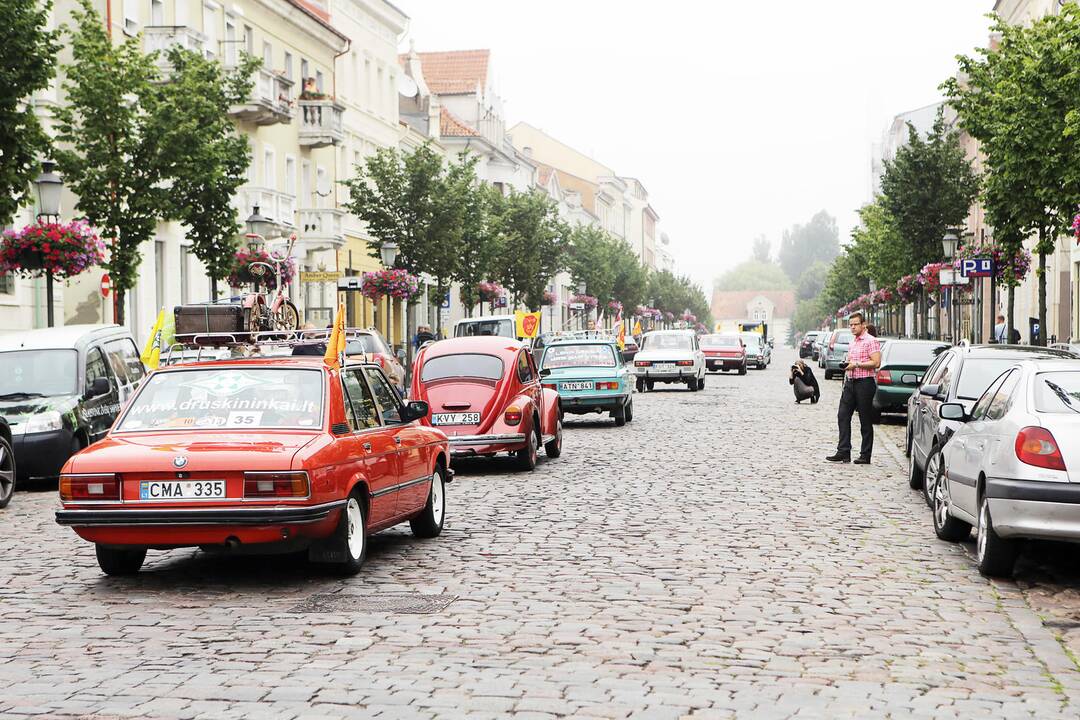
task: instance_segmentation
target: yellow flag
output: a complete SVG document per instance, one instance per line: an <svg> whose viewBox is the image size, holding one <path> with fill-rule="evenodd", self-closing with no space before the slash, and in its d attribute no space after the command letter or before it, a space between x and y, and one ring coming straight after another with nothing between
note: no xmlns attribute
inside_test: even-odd
<svg viewBox="0 0 1080 720"><path fill-rule="evenodd" d="M642 328L640 320L636 320L633 327L632 334L635 336L640 336L642 333Z"/></svg>
<svg viewBox="0 0 1080 720"><path fill-rule="evenodd" d="M618 328L617 333L617 345L620 350L625 350L625 323L623 322L621 310L620 310L615 319Z"/></svg>
<svg viewBox="0 0 1080 720"><path fill-rule="evenodd" d="M515 311L516 327L516 333L518 338L534 338L538 335L540 327L541 315L540 311L527 313L522 311Z"/></svg>
<svg viewBox="0 0 1080 720"><path fill-rule="evenodd" d="M337 312L334 319L332 331L327 343L327 348L324 357L325 362L331 367L338 368L340 364L339 359L340 354L344 352L346 346L345 325L345 309L343 304L339 304Z"/></svg>
<svg viewBox="0 0 1080 720"><path fill-rule="evenodd" d="M151 330L151 333L145 346L140 358L144 365L150 369L157 369L159 365L162 342L162 333L165 320L165 313L164 308L160 312Z"/></svg>

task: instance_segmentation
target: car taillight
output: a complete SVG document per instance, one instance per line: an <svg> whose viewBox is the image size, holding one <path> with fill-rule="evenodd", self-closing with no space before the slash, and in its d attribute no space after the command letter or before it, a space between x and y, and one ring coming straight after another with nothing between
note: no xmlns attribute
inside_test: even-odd
<svg viewBox="0 0 1080 720"><path fill-rule="evenodd" d="M249 498L258 497L275 498L300 498L307 497L310 493L309 479L307 472L244 472L244 497Z"/></svg>
<svg viewBox="0 0 1080 720"><path fill-rule="evenodd" d="M1052 434L1045 428L1030 426L1020 430L1015 441L1015 454L1020 461L1033 466L1056 470L1067 470L1059 448Z"/></svg>
<svg viewBox="0 0 1080 720"><path fill-rule="evenodd" d="M522 417L521 409L516 406L511 406L504 412L504 421L507 425L514 426L520 424Z"/></svg>
<svg viewBox="0 0 1080 720"><path fill-rule="evenodd" d="M876 377L876 381L878 385L891 385L892 383L891 372L887 370L882 369L877 371Z"/></svg>
<svg viewBox="0 0 1080 720"><path fill-rule="evenodd" d="M691 360L682 360L675 363L678 366L693 366L694 362Z"/></svg>
<svg viewBox="0 0 1080 720"><path fill-rule="evenodd" d="M121 481L115 474L109 473L103 474L69 475L61 475L59 481L59 493L62 501L119 501L121 496Z"/></svg>
<svg viewBox="0 0 1080 720"><path fill-rule="evenodd" d="M649 361L643 361L639 360L634 363L636 367L646 367L651 366L652 363Z"/></svg>
<svg viewBox="0 0 1080 720"><path fill-rule="evenodd" d="M597 390L617 390L619 387L619 382L597 382L595 386Z"/></svg>

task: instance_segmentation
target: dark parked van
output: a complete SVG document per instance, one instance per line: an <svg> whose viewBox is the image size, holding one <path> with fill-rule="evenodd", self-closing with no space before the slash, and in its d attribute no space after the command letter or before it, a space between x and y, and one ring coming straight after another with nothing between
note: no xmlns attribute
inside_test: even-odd
<svg viewBox="0 0 1080 720"><path fill-rule="evenodd" d="M70 456L104 436L125 402L146 374L133 338L125 328L117 325L76 325L12 333L0 337L0 413L10 425L19 482L57 477L61 468Z"/></svg>

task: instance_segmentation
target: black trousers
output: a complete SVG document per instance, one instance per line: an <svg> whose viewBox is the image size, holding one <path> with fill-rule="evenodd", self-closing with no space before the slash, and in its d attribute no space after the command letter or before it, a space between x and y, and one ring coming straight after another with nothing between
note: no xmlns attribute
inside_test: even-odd
<svg viewBox="0 0 1080 720"><path fill-rule="evenodd" d="M857 379L845 379L838 410L839 442L837 448L839 455L850 455L852 447L851 442L851 420L854 413L858 412L861 429L861 457L870 458L872 454L874 434L873 427L873 398L876 391L876 382L874 378L861 378Z"/></svg>

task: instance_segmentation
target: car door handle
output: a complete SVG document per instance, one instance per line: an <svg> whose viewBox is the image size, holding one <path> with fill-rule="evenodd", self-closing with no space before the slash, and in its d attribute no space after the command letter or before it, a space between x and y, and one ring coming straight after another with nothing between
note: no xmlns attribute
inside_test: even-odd
<svg viewBox="0 0 1080 720"><path fill-rule="evenodd" d="M400 436L395 436L394 439L396 444L400 445L402 442L402 440Z"/></svg>
<svg viewBox="0 0 1080 720"><path fill-rule="evenodd" d="M365 451L369 451L373 448L370 442L365 442L361 445Z"/></svg>

